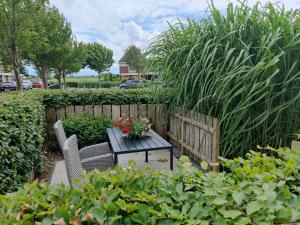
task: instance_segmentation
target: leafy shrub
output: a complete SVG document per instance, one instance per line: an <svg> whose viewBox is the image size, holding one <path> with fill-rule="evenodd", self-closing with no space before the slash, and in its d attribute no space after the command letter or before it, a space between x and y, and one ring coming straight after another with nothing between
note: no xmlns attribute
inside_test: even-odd
<svg viewBox="0 0 300 225"><path fill-rule="evenodd" d="M153 59L151 71L157 71L160 79L167 83L173 83L176 90L174 98L174 105L179 104L218 118L221 125L221 147L223 157L243 156L250 149L254 149L256 144L278 146L289 145L293 135L300 132L300 95L298 87L300 86L300 56L299 52L300 16L298 10L288 11L281 5L269 3L265 4L258 2L252 7L247 6L246 2L240 0L238 4L229 3L226 13L216 9L211 1L210 14L200 20L190 20L186 23L182 22L171 26L168 31L158 36L149 51Z"/></svg>
<svg viewBox="0 0 300 225"><path fill-rule="evenodd" d="M35 92L35 94L43 96L43 102L45 106L57 106L64 105L62 106L75 105L91 105L120 104L136 104L167 103L171 100L171 95L165 90L161 93L154 94L151 90L146 89L124 90L117 89L101 90L84 90L81 89L77 90L40 90Z"/></svg>
<svg viewBox="0 0 300 225"><path fill-rule="evenodd" d="M106 81L102 81L98 84L100 84L100 88L108 88L117 87L122 83L118 81L119 82Z"/></svg>
<svg viewBox="0 0 300 225"><path fill-rule="evenodd" d="M82 114L74 115L64 120L63 121L64 128L67 135L67 136L71 136L72 134L76 134L78 141L79 147L81 148L88 145L91 145L107 141L106 132L106 128L111 127L112 123L107 117L101 116L94 117L90 115L86 114Z"/></svg>
<svg viewBox="0 0 300 225"><path fill-rule="evenodd" d="M21 93L19 94L4 94L0 95L0 193L2 193L14 191L25 182L26 182L31 171L33 170L38 173L41 172L44 157L42 145L44 138L44 109L41 98L25 95Z"/></svg>
<svg viewBox="0 0 300 225"><path fill-rule="evenodd" d="M52 224L55 220L57 224L162 224L197 224L201 225L216 224L225 225L276 224L300 221L300 199L299 195L300 177L299 173L300 165L300 150L279 149L274 151L278 154L277 158L268 156L264 154L252 152L247 155L248 159L223 160L225 164L233 172L225 173L210 172L205 174L194 167L184 157L177 171L173 173L137 169L132 162L131 169L121 171L117 166L116 173L94 171L85 175L88 182L83 184L76 180L71 190L64 185L52 186L46 183L36 184L38 183L28 184L16 193L0 197L0 224L34 224L34 222L42 222L42 224Z"/></svg>

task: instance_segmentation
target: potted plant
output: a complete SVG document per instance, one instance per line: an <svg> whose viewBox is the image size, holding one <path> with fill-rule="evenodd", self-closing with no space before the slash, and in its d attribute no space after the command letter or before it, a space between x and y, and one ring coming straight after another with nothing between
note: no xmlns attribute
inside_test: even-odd
<svg viewBox="0 0 300 225"><path fill-rule="evenodd" d="M121 131L123 133L130 138L139 138L143 136L147 135L147 133L151 127L151 125L148 119L147 118L143 118L139 119L134 117L127 117L126 114L123 113L121 118L113 123L113 126L119 128Z"/></svg>

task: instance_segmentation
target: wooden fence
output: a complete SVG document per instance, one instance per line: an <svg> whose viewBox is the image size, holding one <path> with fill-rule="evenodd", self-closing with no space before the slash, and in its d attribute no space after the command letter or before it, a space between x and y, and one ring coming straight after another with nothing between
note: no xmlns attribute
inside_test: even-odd
<svg viewBox="0 0 300 225"><path fill-rule="evenodd" d="M181 108L177 108L177 111L173 115L168 114L166 105L160 104L132 104L130 105L84 105L52 107L47 108L48 136L50 137L54 135L53 125L57 120L66 118L72 115L85 112L86 113L93 116L104 115L113 120L118 120L123 113L132 117L147 117L151 121L153 129L164 138L169 138L172 143L180 149L182 154L188 155L197 162L201 162L201 160L206 160L212 170L217 170L219 165L218 155L219 156L220 131L217 119L202 114L190 112L183 112Z"/></svg>
<svg viewBox="0 0 300 225"><path fill-rule="evenodd" d="M134 117L147 117L151 122L155 131L163 137L166 138L167 128L167 117L166 106L162 104L133 104L131 105L83 105L69 106L51 107L47 108L47 113L46 113L48 125L49 136L53 136L54 133L53 126L56 121L60 119L63 119L75 114L86 113L94 116L103 115L113 120L118 120L124 112L127 116Z"/></svg>
<svg viewBox="0 0 300 225"><path fill-rule="evenodd" d="M167 133L172 143L181 149L182 154L186 154L199 163L203 160L207 161L211 170L218 170L219 166L220 142L220 128L217 119L212 117L190 111L184 112L181 108L177 108L176 111L170 118L169 128Z"/></svg>

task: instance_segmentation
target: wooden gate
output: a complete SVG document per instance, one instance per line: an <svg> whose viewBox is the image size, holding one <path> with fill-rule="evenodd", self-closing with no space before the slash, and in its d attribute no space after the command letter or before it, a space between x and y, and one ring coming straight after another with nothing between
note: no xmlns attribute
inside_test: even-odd
<svg viewBox="0 0 300 225"><path fill-rule="evenodd" d="M170 121L168 135L174 145L181 149L182 154L185 154L189 156L199 163L203 160L207 161L211 170L218 170L219 166L220 142L220 128L217 119L209 116L191 111L183 112L182 108L177 108L175 113L170 117Z"/></svg>

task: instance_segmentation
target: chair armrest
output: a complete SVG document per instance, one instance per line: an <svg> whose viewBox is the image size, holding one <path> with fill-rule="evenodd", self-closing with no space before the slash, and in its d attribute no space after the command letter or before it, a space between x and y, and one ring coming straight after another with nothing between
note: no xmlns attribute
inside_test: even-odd
<svg viewBox="0 0 300 225"><path fill-rule="evenodd" d="M93 157L82 160L81 163L83 168L88 171L95 169L104 170L106 170L111 167L111 168L114 167L114 163L112 154L103 154L105 155L97 156Z"/></svg>
<svg viewBox="0 0 300 225"><path fill-rule="evenodd" d="M111 153L111 150L109 145L106 141L105 143L98 144L85 147L79 150L80 159L83 160L91 157L100 156L102 155Z"/></svg>

